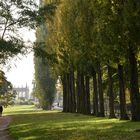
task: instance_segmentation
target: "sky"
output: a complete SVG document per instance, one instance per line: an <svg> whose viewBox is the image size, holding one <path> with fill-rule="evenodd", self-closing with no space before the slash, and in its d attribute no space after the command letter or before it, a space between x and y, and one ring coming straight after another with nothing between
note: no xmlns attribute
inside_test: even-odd
<svg viewBox="0 0 140 140"><path fill-rule="evenodd" d="M8 81L9 81L14 85L12 86L19 87L26 86L26 83L29 87L31 93L32 87L32 81L34 77L34 69L33 56L33 52L32 52L26 56L23 56L19 55L17 60L17 57L13 59L10 63L10 69L8 66L4 68L4 71ZM24 41L27 42L29 41L34 42L36 38L35 37L35 31L31 30L33 31L27 29L23 29L19 31L23 34Z"/></svg>

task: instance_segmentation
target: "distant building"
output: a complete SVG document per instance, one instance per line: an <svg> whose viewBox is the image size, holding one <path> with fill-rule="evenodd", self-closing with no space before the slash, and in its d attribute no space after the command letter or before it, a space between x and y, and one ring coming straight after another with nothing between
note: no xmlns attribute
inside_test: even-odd
<svg viewBox="0 0 140 140"><path fill-rule="evenodd" d="M28 88L27 83L25 87L21 86L22 87L14 87L13 90L16 91L17 95L16 94L16 99L24 98L26 100L30 99L29 98L29 86Z"/></svg>

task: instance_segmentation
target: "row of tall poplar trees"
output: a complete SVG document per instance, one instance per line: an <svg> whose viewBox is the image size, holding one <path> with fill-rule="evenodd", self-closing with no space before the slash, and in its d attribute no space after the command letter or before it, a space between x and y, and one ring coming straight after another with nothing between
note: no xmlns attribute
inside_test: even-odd
<svg viewBox="0 0 140 140"><path fill-rule="evenodd" d="M138 71L139 67L139 50L140 42L139 38L140 34L140 2L136 0L130 0L128 1L122 0L51 0L50 3L58 4L52 21L47 22L48 35L46 38L46 44L49 45L51 51L49 53L54 56L56 61L51 61L50 65L53 69L56 75L60 75L62 80L63 90L63 112L76 112L84 114L91 114L91 109L94 116L105 117L105 96L108 96L109 115L110 119L115 117L114 106L114 101L116 97L116 92L120 93L119 94L120 119L128 119L126 107L126 88L130 94L132 120L136 121L140 121L140 104L139 83L138 85L139 75Z"/></svg>
<svg viewBox="0 0 140 140"><path fill-rule="evenodd" d="M36 30L36 40L35 47L34 52L35 50L34 57L34 69L35 67L34 82L35 82L34 85L35 85L33 93L35 97L37 97L39 104L40 107L44 110L50 110L52 107L53 102L54 102L56 90L55 83L56 85L56 79L53 75L51 71L51 67L48 63L48 62L47 58L43 54L42 52L47 51L48 45L45 44L46 40L45 42L48 33L47 32L46 22L43 20L42 19L42 23L40 23ZM46 4L48 6L47 8L46 8L48 12L47 15L51 17L51 11L54 12L52 7L54 6L49 5L50 4L46 1L47 2L40 0L40 7L44 8ZM44 19L46 19L45 17ZM48 17L47 18L48 20Z"/></svg>

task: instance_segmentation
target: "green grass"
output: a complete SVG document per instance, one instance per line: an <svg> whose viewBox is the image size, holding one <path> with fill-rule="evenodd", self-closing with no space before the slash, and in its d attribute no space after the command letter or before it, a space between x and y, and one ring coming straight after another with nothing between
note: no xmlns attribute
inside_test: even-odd
<svg viewBox="0 0 140 140"><path fill-rule="evenodd" d="M43 111L37 110L32 106L16 106L14 107L5 109L5 115L10 115L12 118L12 122L9 127L11 137L15 140L140 140L140 132L135 132L136 129L140 129L140 122L122 121L117 120L119 119L114 119L98 118L91 116L81 115L77 114L63 113L56 111Z"/></svg>

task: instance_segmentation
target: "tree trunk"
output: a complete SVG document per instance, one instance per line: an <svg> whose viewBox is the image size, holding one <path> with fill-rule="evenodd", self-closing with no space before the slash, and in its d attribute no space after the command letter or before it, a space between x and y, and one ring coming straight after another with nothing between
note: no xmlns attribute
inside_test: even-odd
<svg viewBox="0 0 140 140"><path fill-rule="evenodd" d="M77 113L81 113L81 85L79 84L81 84L80 80L81 82L80 72L81 71L77 70L77 77L76 84L77 96L76 95L77 99Z"/></svg>
<svg viewBox="0 0 140 140"><path fill-rule="evenodd" d="M73 92L72 89L73 91L72 86L72 82L71 73L69 73L68 76L68 87L69 93L68 91L69 95L69 113L70 111L72 114L73 109L72 111L73 106L72 95L73 97L72 92Z"/></svg>
<svg viewBox="0 0 140 140"><path fill-rule="evenodd" d="M128 120L129 118L126 112L126 104L125 89L124 79L123 72L123 66L119 64L118 65L118 69L119 83L119 92L120 106L120 119L123 120Z"/></svg>
<svg viewBox="0 0 140 140"><path fill-rule="evenodd" d="M102 74L101 69L100 62L98 62L98 67L97 65L98 69L98 84L99 98L99 104L100 114L98 114L102 117L104 117L105 116L104 111L104 100L103 93L102 80Z"/></svg>
<svg viewBox="0 0 140 140"><path fill-rule="evenodd" d="M97 82L96 73L94 69L92 73L93 79L93 115L94 115L98 116L99 112L98 111L98 95L97 86Z"/></svg>
<svg viewBox="0 0 140 140"><path fill-rule="evenodd" d="M135 121L140 121L140 96L139 92L138 79L138 73L137 62L136 58L135 53L132 47L130 45L129 50L129 54L130 70L130 94L131 106L132 120Z"/></svg>
<svg viewBox="0 0 140 140"><path fill-rule="evenodd" d="M71 80L71 96L72 94L71 98L72 96L71 102L72 100L72 112L75 113L76 111L76 106L75 93L75 83L74 74L74 70L72 69L70 74Z"/></svg>
<svg viewBox="0 0 140 140"><path fill-rule="evenodd" d="M85 82L84 75L81 71L80 77L81 75L81 82L80 80L81 84L80 83L81 87L80 86L81 90L81 108L82 114L86 114L86 100L85 87Z"/></svg>
<svg viewBox="0 0 140 140"><path fill-rule="evenodd" d="M66 112L70 112L70 96L69 83L69 74L66 74L66 93L67 97L66 102L67 106L66 104L67 109L66 107Z"/></svg>
<svg viewBox="0 0 140 140"><path fill-rule="evenodd" d="M112 68L108 65L107 64L108 71L108 75L109 89L109 109L110 115L109 113L109 118L117 118L115 117L114 108L114 99L113 86L112 72Z"/></svg>
<svg viewBox="0 0 140 140"><path fill-rule="evenodd" d="M89 86L90 81L90 77L88 76L86 76L85 81L85 89L86 93L85 91L86 97L86 114L91 114L90 100L90 84Z"/></svg>
<svg viewBox="0 0 140 140"><path fill-rule="evenodd" d="M66 112L67 110L67 97L66 84L66 74L64 74L62 78L63 92L63 112Z"/></svg>

